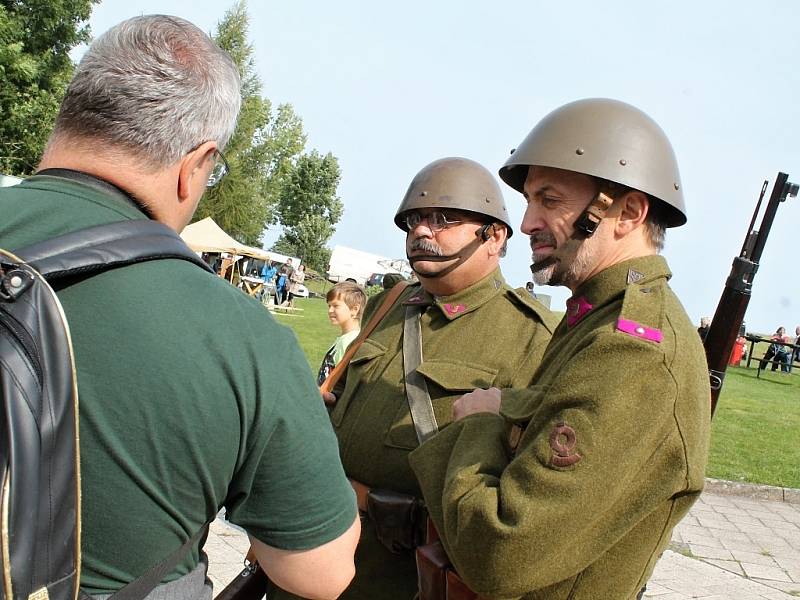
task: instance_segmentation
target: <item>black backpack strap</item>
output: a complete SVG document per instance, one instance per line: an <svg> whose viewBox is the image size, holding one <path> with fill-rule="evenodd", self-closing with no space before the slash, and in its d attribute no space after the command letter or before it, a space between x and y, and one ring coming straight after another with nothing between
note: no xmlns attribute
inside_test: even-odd
<svg viewBox="0 0 800 600"><path fill-rule="evenodd" d="M151 260L166 259L180 259L189 261L212 273L212 269L194 253L170 227L155 221L143 219L121 221L86 228L18 249L14 253L38 271L49 280L72 276L88 275L100 271Z"/></svg>
<svg viewBox="0 0 800 600"><path fill-rule="evenodd" d="M149 569L143 574L110 596L106 600L142 600L162 581L165 576L172 572L177 564L208 530L210 525L210 520L180 547L174 551L162 561ZM81 600L89 600L93 598L81 590L80 596Z"/></svg>

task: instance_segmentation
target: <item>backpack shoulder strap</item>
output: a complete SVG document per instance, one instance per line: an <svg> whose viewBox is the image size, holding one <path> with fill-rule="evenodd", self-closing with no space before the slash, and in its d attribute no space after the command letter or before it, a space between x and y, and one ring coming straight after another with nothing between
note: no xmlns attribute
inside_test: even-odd
<svg viewBox="0 0 800 600"><path fill-rule="evenodd" d="M13 253L33 267L50 281L69 276L86 275L114 268L146 261L171 258L189 261L210 272L211 268L195 254L171 228L159 222L143 219L139 220L128 220L93 226L53 238L17 250Z"/></svg>

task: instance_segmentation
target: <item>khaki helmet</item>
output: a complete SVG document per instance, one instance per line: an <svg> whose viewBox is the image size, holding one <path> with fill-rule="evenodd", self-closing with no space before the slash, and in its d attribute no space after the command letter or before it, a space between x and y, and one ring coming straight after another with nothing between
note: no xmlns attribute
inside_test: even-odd
<svg viewBox="0 0 800 600"><path fill-rule="evenodd" d="M609 99L583 99L565 105L551 112L540 121L511 155L499 172L500 177L513 188L522 193L529 166L543 166L557 168L599 177L646 193L659 201L663 210L662 223L668 227L682 226L686 221L685 207L677 162L671 145L662 129L644 112L626 103Z"/></svg>
<svg viewBox="0 0 800 600"><path fill-rule="evenodd" d="M487 216L492 220L502 222L506 227L510 238L513 232L501 190L495 178L485 167L474 161L464 158L450 157L437 160L424 167L413 179L398 209L394 219L396 225L405 231L406 227L403 217L407 211L425 208L448 208L469 211Z"/></svg>

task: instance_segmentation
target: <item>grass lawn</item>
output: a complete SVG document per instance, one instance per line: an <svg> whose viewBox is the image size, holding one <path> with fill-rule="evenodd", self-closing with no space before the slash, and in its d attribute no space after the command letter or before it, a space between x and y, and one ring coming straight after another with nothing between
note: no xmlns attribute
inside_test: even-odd
<svg viewBox="0 0 800 600"><path fill-rule="evenodd" d="M294 315L274 314L277 321L290 326L294 331L309 363L315 377L320 366L322 359L335 340L340 334L340 329L329 322L327 315L327 305L324 298L295 298L295 307L304 309L299 313Z"/></svg>
<svg viewBox="0 0 800 600"><path fill-rule="evenodd" d="M756 364L754 360L750 369L735 367L728 368L725 383L713 424L708 476L722 479L800 488L800 367L796 367L790 375L766 371L756 378ZM328 322L324 298L296 299L296 307L304 309L301 316L275 315L278 321L290 326L295 332L313 373L317 372L323 356L339 333L339 329ZM756 347L755 356L761 356L766 348Z"/></svg>
<svg viewBox="0 0 800 600"><path fill-rule="evenodd" d="M791 374L785 375L778 372L763 371L760 378L756 378L756 363L752 362L750 370L744 367L729 367L713 423L708 475L715 478L800 488L800 368L795 367Z"/></svg>

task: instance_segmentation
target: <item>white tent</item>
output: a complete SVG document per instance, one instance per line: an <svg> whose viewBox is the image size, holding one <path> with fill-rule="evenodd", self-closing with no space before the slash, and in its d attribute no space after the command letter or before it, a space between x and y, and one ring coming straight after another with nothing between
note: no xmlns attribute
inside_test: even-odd
<svg viewBox="0 0 800 600"><path fill-rule="evenodd" d="M184 228L181 236L190 248L196 252L208 252L213 253L224 252L236 255L247 256L262 260L269 260L281 264L286 263L288 259L292 259L293 265L298 266L301 262L299 258L285 255L241 244L225 232L210 216Z"/></svg>
<svg viewBox="0 0 800 600"><path fill-rule="evenodd" d="M251 247L240 243L226 233L210 216L200 221L187 226L180 235L191 249L197 252L224 252L237 255L249 256L264 260L273 258L272 254L262 249Z"/></svg>

